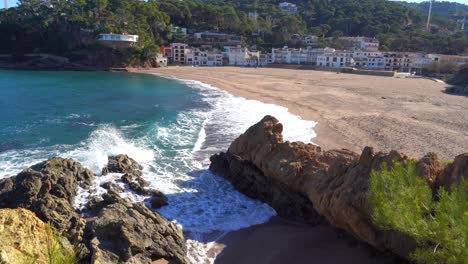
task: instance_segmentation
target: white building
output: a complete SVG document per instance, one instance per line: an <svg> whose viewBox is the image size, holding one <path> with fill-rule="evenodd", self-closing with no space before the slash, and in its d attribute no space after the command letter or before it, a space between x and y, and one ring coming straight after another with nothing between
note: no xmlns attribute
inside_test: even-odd
<svg viewBox="0 0 468 264"><path fill-rule="evenodd" d="M127 42L136 43L138 40L139 36L137 35L118 34L108 33L102 33L98 35L98 40L103 41L122 42Z"/></svg>
<svg viewBox="0 0 468 264"><path fill-rule="evenodd" d="M272 48L272 54L271 52L272 59L272 63L281 64L290 64L292 63L291 56L291 49L286 46L282 48Z"/></svg>
<svg viewBox="0 0 468 264"><path fill-rule="evenodd" d="M175 26L175 28L173 25L171 32L172 33L174 34L181 33L185 36L186 34L187 36L187 28Z"/></svg>
<svg viewBox="0 0 468 264"><path fill-rule="evenodd" d="M236 47L227 46L225 47L225 51L224 53L229 62L229 65L238 66L254 66L261 65L260 62L260 52L256 51L257 52L250 51L246 48L238 46Z"/></svg>
<svg viewBox="0 0 468 264"><path fill-rule="evenodd" d="M382 56L369 56L367 59L367 67L368 69L383 70L385 67L385 58Z"/></svg>
<svg viewBox="0 0 468 264"><path fill-rule="evenodd" d="M361 50L362 51L378 51L379 49L379 40L375 38L365 37L341 37L338 39L345 41L346 43L345 47L348 49L355 51Z"/></svg>
<svg viewBox="0 0 468 264"><path fill-rule="evenodd" d="M189 65L204 66L222 66L223 64L223 53L217 50L203 50L199 48L193 48L187 47L185 50L185 64Z"/></svg>
<svg viewBox="0 0 468 264"><path fill-rule="evenodd" d="M334 53L336 49L326 48L315 49L309 47L305 49L299 49L289 48L286 46L282 48L273 48L271 55L271 63L284 64L299 64L314 65L318 65L317 60L318 56L327 53Z"/></svg>
<svg viewBox="0 0 468 264"><path fill-rule="evenodd" d="M298 12L298 9L296 5L292 3L286 2L282 2L280 3L279 4L280 9L281 8L283 12L294 14Z"/></svg>
<svg viewBox="0 0 468 264"><path fill-rule="evenodd" d="M322 67L338 68L341 67L349 67L354 66L353 52L349 51L327 51L317 56L317 66Z"/></svg>
<svg viewBox="0 0 468 264"><path fill-rule="evenodd" d="M98 42L103 44L104 45L109 46L113 46L123 48L127 48L138 41L139 36L137 35L118 34L108 33L102 33L98 35Z"/></svg>
<svg viewBox="0 0 468 264"><path fill-rule="evenodd" d="M164 54L158 53L156 56L156 63L157 67L167 67L168 62L168 58L163 55Z"/></svg>

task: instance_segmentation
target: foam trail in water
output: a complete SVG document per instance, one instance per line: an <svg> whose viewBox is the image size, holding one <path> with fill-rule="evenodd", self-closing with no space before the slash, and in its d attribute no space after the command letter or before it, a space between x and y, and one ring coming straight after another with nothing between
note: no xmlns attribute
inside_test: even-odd
<svg viewBox="0 0 468 264"><path fill-rule="evenodd" d="M188 243L189 256L193 263L213 263L215 256L209 253L214 245L209 241L204 244L203 234L221 230L228 231L266 222L275 212L266 205L247 199L242 195L234 190L231 184L220 178L213 175L208 171L204 170L195 174L189 185L192 189L179 196L173 198L173 206L165 207L161 211L164 215L176 221L186 229L190 231ZM317 122L304 120L288 112L288 108L233 96L210 85L195 81L172 78L200 92L203 96L203 100L211 106L211 110L207 113L202 126L199 130L199 136L190 159L200 161L203 169L209 165L209 156L217 152L226 150L231 142L247 129L266 115L272 115L278 118L283 124L284 129L283 133L285 140L310 142L316 135L313 129ZM203 143L200 147L201 137Z"/></svg>

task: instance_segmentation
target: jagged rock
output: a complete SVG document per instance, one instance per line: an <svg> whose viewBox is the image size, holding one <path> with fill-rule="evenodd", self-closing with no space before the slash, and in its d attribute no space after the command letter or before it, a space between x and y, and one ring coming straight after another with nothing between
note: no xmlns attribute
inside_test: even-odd
<svg viewBox="0 0 468 264"><path fill-rule="evenodd" d="M261 121L251 127L231 144L227 152L212 156L210 169L216 174L226 177L240 191L253 198L257 198L271 205L281 215L291 218L304 218L308 221L319 220L321 215L330 224L343 230L381 250L389 250L405 258L416 246L414 239L397 232L381 230L372 224L370 207L367 198L371 170L381 169L384 163L391 165L396 160L401 161L409 158L395 151L388 153L375 152L371 147L365 147L361 155L347 150L338 150L322 151L320 147L300 142L284 142L282 135L283 126L273 116L265 116ZM428 154L417 162L417 174L435 185L448 186L454 182L459 182L462 176L468 177L468 154L460 155L441 172L440 163L435 154Z"/></svg>
<svg viewBox="0 0 468 264"><path fill-rule="evenodd" d="M139 186L143 187L147 187L150 185L149 182L148 182L139 176L132 173L125 173L121 178L121 179L123 182L128 184L132 182L137 182Z"/></svg>
<svg viewBox="0 0 468 264"><path fill-rule="evenodd" d="M0 209L0 263L5 264L28 263L34 263L43 264L48 263L48 244L47 225L42 221L31 211L24 209Z"/></svg>
<svg viewBox="0 0 468 264"><path fill-rule="evenodd" d="M85 223L84 219L76 212L72 205L78 190L78 186L86 187L90 185L94 176L92 172L82 167L81 164L70 159L65 159L56 157L35 165L23 171L14 177L0 180L0 208L25 208L35 212L40 219L46 222L51 222L56 230L61 233L73 243L78 245L82 242Z"/></svg>
<svg viewBox="0 0 468 264"><path fill-rule="evenodd" d="M89 200L88 205L88 209L95 215L99 214L100 211L107 206L114 203L125 204L126 206L130 206L131 202L128 200L120 197L120 195L116 192L112 190L109 190L108 192L102 195L102 197L93 197Z"/></svg>
<svg viewBox="0 0 468 264"><path fill-rule="evenodd" d="M121 193L125 191L124 188L123 188L117 184L112 182L107 182L103 183L99 186L107 190L112 190Z"/></svg>
<svg viewBox="0 0 468 264"><path fill-rule="evenodd" d="M168 200L166 196L161 192L156 190L152 190L152 196L150 199L150 203L152 208L154 209L158 209L164 206L168 205Z"/></svg>
<svg viewBox="0 0 468 264"><path fill-rule="evenodd" d="M109 173L131 173L140 176L142 175L141 171L143 168L140 164L133 159L129 157L126 155L120 154L122 155L112 156L108 157L108 165L102 170L102 174L105 175Z"/></svg>
<svg viewBox="0 0 468 264"><path fill-rule="evenodd" d="M130 189L140 195L151 196L150 200L151 208L158 209L164 206L168 205L168 200L166 196L161 192L157 190L145 188L145 187L149 186L149 182L148 182L139 176L132 173L125 173L121 178L122 181L127 184Z"/></svg>
<svg viewBox="0 0 468 264"><path fill-rule="evenodd" d="M150 210L141 203L132 204L122 198L116 193L109 193L100 205L100 211L96 219L91 225L91 232L94 237L91 241L93 252L92 263L147 263L164 258L171 263L189 263L186 257L185 241L182 232L173 224L158 214Z"/></svg>
<svg viewBox="0 0 468 264"><path fill-rule="evenodd" d="M315 210L312 204L305 194L293 191L285 184L272 178L267 177L257 168L249 162L241 159L238 156L222 153L210 157L211 163L210 168L216 175L222 175L230 181L236 189L249 197L259 200L266 203L272 204L279 216L298 221L303 220L310 224L320 224L324 220ZM242 175L242 177L237 176Z"/></svg>
<svg viewBox="0 0 468 264"><path fill-rule="evenodd" d="M438 177L435 181L436 187L443 187L447 190L451 189L452 184L456 183L460 183L460 182L463 177L468 181L468 152L455 157L454 161L445 167Z"/></svg>
<svg viewBox="0 0 468 264"><path fill-rule="evenodd" d="M429 185L432 187L434 186L436 178L440 175L441 169L441 165L439 160L436 154L434 153L428 153L428 154L421 158L416 164L416 172L418 176L425 178Z"/></svg>
<svg viewBox="0 0 468 264"><path fill-rule="evenodd" d="M108 165L102 170L102 174L104 175L111 172L118 173L125 173L121 178L122 182L123 182L127 185L129 189L140 195L151 196L150 200L151 208L158 209L164 206L168 205L168 200L166 196L161 192L157 190L146 188L151 184L142 178L142 174L141 170L144 168L140 164L131 158L126 155L118 155L116 156L112 156L108 158Z"/></svg>

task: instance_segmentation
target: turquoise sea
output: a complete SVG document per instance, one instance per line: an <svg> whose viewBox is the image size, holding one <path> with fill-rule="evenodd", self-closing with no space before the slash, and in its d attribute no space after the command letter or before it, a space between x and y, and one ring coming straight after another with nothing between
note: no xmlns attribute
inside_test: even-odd
<svg viewBox="0 0 468 264"><path fill-rule="evenodd" d="M230 183L219 177L212 175L208 170L210 155L227 149L231 141L267 114L275 115L285 126L284 135L286 139L308 141L315 135L312 129L315 123L311 121L305 121L289 113L286 108L236 97L208 85L199 82L139 74L122 73L15 71L0 70L0 178L9 177L34 164L54 156L73 158L98 174L92 190L81 190L74 204L78 208L84 206L91 195L101 195L104 191L99 185L107 180L120 184L118 173L100 176L100 171L107 162L107 155L127 154L144 165L144 178L151 182L151 187L159 189L168 195L170 205L161 209L160 213L180 225L190 238L188 242L190 258L195 262L209 262L204 250L208 246L200 241L204 234L227 232L267 221L276 212L268 206L248 198L234 190ZM145 201L145 197L128 192L127 197L135 201Z"/></svg>

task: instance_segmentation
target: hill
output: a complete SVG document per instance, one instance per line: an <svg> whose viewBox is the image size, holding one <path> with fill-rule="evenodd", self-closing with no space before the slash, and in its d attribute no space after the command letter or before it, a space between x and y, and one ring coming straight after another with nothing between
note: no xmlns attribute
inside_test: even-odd
<svg viewBox="0 0 468 264"><path fill-rule="evenodd" d="M459 13L468 12L468 5L460 3L455 2L443 1L436 1L434 2L433 3L432 14L435 16L445 19L449 19L451 14ZM426 13L428 12L430 3L428 1L419 3L414 3L400 2L410 7L416 8Z"/></svg>
<svg viewBox="0 0 468 264"><path fill-rule="evenodd" d="M289 0L297 6L297 12L286 12L279 7L280 0L234 0L230 1L216 0L147 0L63 1L55 0L46 5L41 0L22 0L17 7L6 10L0 10L0 30L3 40L0 44L0 53L18 54L40 52L64 56L76 61L86 60L89 64L102 63L115 66L134 65L148 65L148 60L154 57L159 45L170 43L179 39L172 32L173 26L186 27L194 31L208 30L242 35L250 47L254 45L262 51L288 44L294 34L313 34L321 37L354 36L358 35L380 38L382 50L409 51L452 54L463 53L468 45L468 39L460 32L454 33L455 24L444 18L439 19L437 28L432 32L425 32L425 13L418 8L392 1L382 0ZM126 51L118 51L94 45L92 40L99 34L105 32L133 34L139 35L138 43Z"/></svg>

